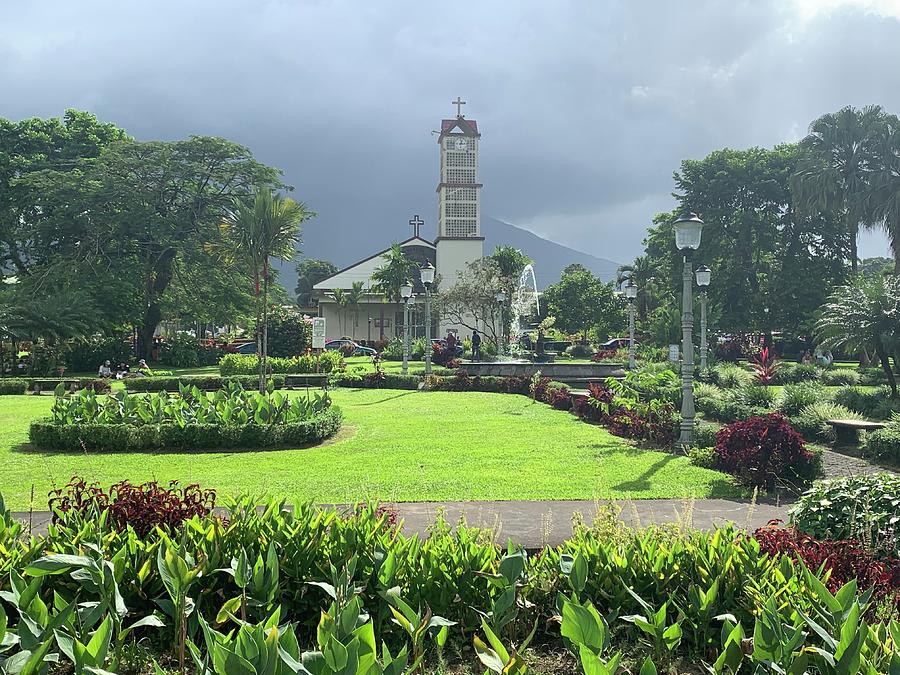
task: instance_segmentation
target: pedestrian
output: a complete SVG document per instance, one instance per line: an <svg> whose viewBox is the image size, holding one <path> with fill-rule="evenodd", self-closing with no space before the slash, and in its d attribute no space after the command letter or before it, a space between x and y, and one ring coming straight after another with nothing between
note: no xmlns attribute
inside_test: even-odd
<svg viewBox="0 0 900 675"><path fill-rule="evenodd" d="M479 361L481 357L480 347L481 343L481 337L477 330L473 330L471 339L472 349L472 361Z"/></svg>

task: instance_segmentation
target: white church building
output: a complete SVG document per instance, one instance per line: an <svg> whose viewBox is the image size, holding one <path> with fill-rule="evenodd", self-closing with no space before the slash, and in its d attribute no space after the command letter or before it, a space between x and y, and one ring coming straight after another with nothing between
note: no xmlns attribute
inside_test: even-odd
<svg viewBox="0 0 900 675"><path fill-rule="evenodd" d="M456 118L442 120L438 141L440 148L440 174L437 186L438 204L437 238L432 242L420 235L421 219L416 215L410 222L413 232L411 237L399 243L405 255L420 267L428 261L435 265L439 288L452 288L466 265L484 256L484 239L481 230L480 195L482 186L478 177L478 158L480 135L476 121L465 118L460 109L465 102L458 99L454 103L457 107ZM382 295L372 292L372 274L385 263L389 247L341 270L313 286L312 299L318 303L319 316L326 318L326 340L347 336L362 343L388 340L402 333L402 305L387 301ZM424 291L419 278L413 278L414 294L412 333L417 336L424 335ZM452 331L461 337L468 337L471 331L438 318L434 311L432 336L441 337ZM362 282L364 293L357 303L341 307L334 299L336 288L349 293L355 282Z"/></svg>

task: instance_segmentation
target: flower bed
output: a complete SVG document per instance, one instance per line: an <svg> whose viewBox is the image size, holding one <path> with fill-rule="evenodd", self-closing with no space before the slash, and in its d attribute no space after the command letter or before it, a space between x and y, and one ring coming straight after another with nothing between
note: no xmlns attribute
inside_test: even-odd
<svg viewBox="0 0 900 675"><path fill-rule="evenodd" d="M196 387L182 387L178 396L162 392L151 395L130 395L122 391L105 398L87 390L68 396L59 391L49 417L31 423L29 434L31 443L40 448L67 451L86 450L108 452L165 449L213 449L224 448L245 449L282 446L296 447L321 441L337 432L343 419L340 410L332 407L328 394L289 398L278 392L266 394L245 391L236 385L209 395Z"/></svg>

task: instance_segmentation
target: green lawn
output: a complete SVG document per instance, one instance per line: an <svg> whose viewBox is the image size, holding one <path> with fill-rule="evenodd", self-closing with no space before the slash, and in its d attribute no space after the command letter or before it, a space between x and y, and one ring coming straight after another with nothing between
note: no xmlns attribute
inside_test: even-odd
<svg viewBox="0 0 900 675"><path fill-rule="evenodd" d="M577 499L729 496L739 493L725 475L693 466L683 457L636 449L598 427L579 422L574 417L521 396L482 393L408 392L392 390L337 390L333 398L346 414L344 429L336 440L315 448L259 452L74 454L39 452L26 445L29 420L47 413L53 401L51 396L0 396L0 488L9 507L27 509L33 484L36 509L44 508L46 491L76 474L107 484L123 479L197 482L227 495L247 492L323 502L343 502L367 499L387 501L513 499Z"/></svg>

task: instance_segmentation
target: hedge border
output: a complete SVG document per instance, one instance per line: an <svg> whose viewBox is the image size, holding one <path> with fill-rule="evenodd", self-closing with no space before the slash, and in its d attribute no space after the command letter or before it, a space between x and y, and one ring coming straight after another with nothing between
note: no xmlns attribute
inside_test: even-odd
<svg viewBox="0 0 900 675"><path fill-rule="evenodd" d="M224 376L216 375L187 375L178 377L157 377L127 378L123 381L128 392L144 392L167 391L174 393L179 392L179 385L195 386L205 391L213 391L233 383L238 383L245 389L257 389L259 381L259 376L247 375ZM284 386L285 376L279 374L268 377L266 382L271 382L277 390Z"/></svg>
<svg viewBox="0 0 900 675"><path fill-rule="evenodd" d="M24 378L0 378L0 395L24 395L28 389L29 381Z"/></svg>
<svg viewBox="0 0 900 675"><path fill-rule="evenodd" d="M321 442L338 433L344 416L339 408L334 406L308 421L277 425L257 425L253 424L230 426L211 424L191 424L181 427L176 424L144 425L114 424L81 424L59 425L46 418L33 421L30 426L29 437L31 444L41 449L62 451L135 452L162 450L223 450L250 451L266 448L292 449Z"/></svg>

